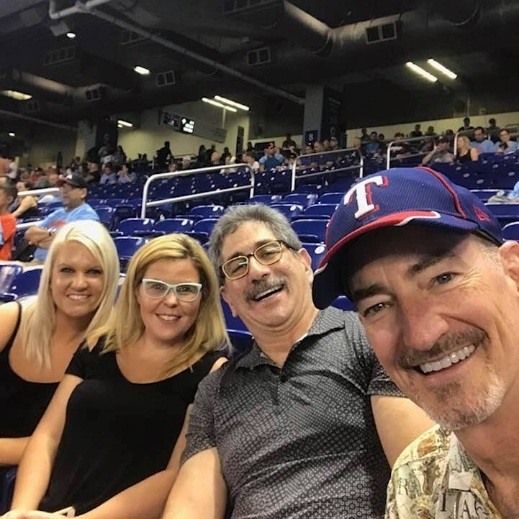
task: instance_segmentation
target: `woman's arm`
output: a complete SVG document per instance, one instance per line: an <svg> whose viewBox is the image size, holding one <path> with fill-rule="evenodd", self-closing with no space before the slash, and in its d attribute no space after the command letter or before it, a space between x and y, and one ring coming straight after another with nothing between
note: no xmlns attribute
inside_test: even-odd
<svg viewBox="0 0 519 519"><path fill-rule="evenodd" d="M48 485L53 464L62 434L65 421L67 403L74 388L81 382L81 378L71 375L65 375L47 409L31 438L26 448L18 471L12 505L12 510L32 510L37 509L40 502L44 495Z"/></svg>
<svg viewBox="0 0 519 519"><path fill-rule="evenodd" d="M474 148L470 148L470 152L469 150L471 160L474 161L478 161L479 157L479 154L477 149L473 147Z"/></svg>
<svg viewBox="0 0 519 519"><path fill-rule="evenodd" d="M0 438L0 466L8 466L19 465L30 437L21 437L19 438Z"/></svg>
<svg viewBox="0 0 519 519"><path fill-rule="evenodd" d="M25 211L33 207L37 207L37 202L35 198L31 196L27 196L22 198L20 204L16 210L12 212L12 214L15 218L19 218Z"/></svg>

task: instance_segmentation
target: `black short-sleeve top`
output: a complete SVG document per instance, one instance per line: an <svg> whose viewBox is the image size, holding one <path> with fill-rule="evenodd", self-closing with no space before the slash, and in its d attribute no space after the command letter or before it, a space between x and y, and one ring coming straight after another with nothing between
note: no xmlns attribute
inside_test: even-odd
<svg viewBox="0 0 519 519"><path fill-rule="evenodd" d="M115 352L101 353L102 341L91 350L82 347L71 360L67 373L83 379L73 391L67 405L65 425L51 475L49 487L38 509L46 511L54 511L72 505L78 514L85 513L129 487L166 468L182 427L188 405L193 401L199 383L209 372L215 361L223 355L219 352L210 352L189 368L173 376L154 383L132 383L125 378L118 366Z"/></svg>

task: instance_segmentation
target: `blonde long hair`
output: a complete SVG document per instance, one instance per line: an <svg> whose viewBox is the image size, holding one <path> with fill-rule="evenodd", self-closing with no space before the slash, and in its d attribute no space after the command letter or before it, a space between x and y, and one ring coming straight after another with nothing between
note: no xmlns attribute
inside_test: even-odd
<svg viewBox="0 0 519 519"><path fill-rule="evenodd" d="M106 336L103 351L121 351L141 338L145 330L137 300L136 293L148 267L159 260L166 259L190 259L197 270L202 284L200 309L194 324L186 334L179 350L165 368L165 373L170 373L182 366L190 363L207 352L227 347L230 343L227 333L220 300L218 281L213 268L203 248L197 241L186 235L179 233L174 233L151 240L137 251L129 263L126 275L112 320L104 326L92 331L87 338L87 346L93 348L102 336Z"/></svg>
<svg viewBox="0 0 519 519"><path fill-rule="evenodd" d="M116 249L111 237L103 225L96 221L90 220L84 220L69 223L60 228L56 234L50 248L42 270L37 296L34 302L24 309L20 331L21 343L27 359L35 361L39 366L47 368L51 366L50 344L56 325L56 308L50 287L52 282L52 271L58 254L64 244L73 241L80 243L87 248L100 264L104 275L104 286L100 297L99 304L86 331L85 336L92 330L98 327L109 319L114 305L119 275L119 262Z"/></svg>

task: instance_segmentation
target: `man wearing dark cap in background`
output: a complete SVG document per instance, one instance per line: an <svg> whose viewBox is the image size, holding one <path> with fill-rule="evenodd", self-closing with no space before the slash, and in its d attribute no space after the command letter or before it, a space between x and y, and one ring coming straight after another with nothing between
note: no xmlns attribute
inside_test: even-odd
<svg viewBox="0 0 519 519"><path fill-rule="evenodd" d="M382 365L399 388L427 412L439 425L425 433L404 450L394 466L388 493L386 518L452 518L491 519L519 517L519 414L519 242L503 242L500 224L475 195L428 168L398 168L367 176L348 191L330 223L327 238L328 252L316 273L313 288L314 303L322 309L341 293L347 293L355 303L369 340Z"/></svg>
<svg viewBox="0 0 519 519"><path fill-rule="evenodd" d="M51 244L55 233L59 227L69 222L80 220L100 220L95 210L84 201L87 195L87 183L84 177L80 174L75 173L59 181L61 196L64 206L57 209L49 215L40 223L27 229L25 237L29 242L37 246L34 256L34 260L40 261L44 261L47 255L47 251Z"/></svg>
<svg viewBox="0 0 519 519"><path fill-rule="evenodd" d="M424 165L439 163L452 163L454 160L454 156L449 150L450 141L448 137L443 136L438 139L438 143L431 152L424 156L422 163Z"/></svg>

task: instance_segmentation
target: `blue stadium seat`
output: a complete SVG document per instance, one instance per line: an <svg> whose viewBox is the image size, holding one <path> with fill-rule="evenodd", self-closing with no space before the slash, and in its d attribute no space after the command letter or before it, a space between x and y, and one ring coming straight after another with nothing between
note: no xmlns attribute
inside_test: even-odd
<svg viewBox="0 0 519 519"><path fill-rule="evenodd" d="M189 212L189 215L198 215L203 217L204 219L209 218L216 218L222 215L224 211L224 207L219 205L201 205L192 208Z"/></svg>
<svg viewBox="0 0 519 519"><path fill-rule="evenodd" d="M318 200L318 204L339 204L342 200L344 197L345 192L328 192L320 195Z"/></svg>
<svg viewBox="0 0 519 519"><path fill-rule="evenodd" d="M289 204L277 203L275 204L271 204L271 207L281 212L290 220L295 217L302 213L303 209L303 206L299 204Z"/></svg>
<svg viewBox="0 0 519 519"><path fill-rule="evenodd" d="M3 514L9 511L13 495L14 489L15 480L17 472L17 467L0 467L0 514Z"/></svg>
<svg viewBox="0 0 519 519"><path fill-rule="evenodd" d="M503 237L508 240L512 240L519 241L519 221L515 221L507 224L503 227Z"/></svg>
<svg viewBox="0 0 519 519"><path fill-rule="evenodd" d="M0 293L5 293L10 292L11 287L14 281L19 274L23 271L23 267L21 265L13 263L4 263L0 265Z"/></svg>
<svg viewBox="0 0 519 519"><path fill-rule="evenodd" d="M95 210L99 217L100 221L109 231L113 229L114 225L114 220L116 208L112 207L102 206L104 207L97 207Z"/></svg>
<svg viewBox="0 0 519 519"><path fill-rule="evenodd" d="M248 202L251 203L260 203L268 205L270 205L274 203L277 203L281 201L282 197L281 195L274 195L265 194L261 195L255 195L250 198Z"/></svg>
<svg viewBox="0 0 519 519"><path fill-rule="evenodd" d="M496 195L499 190L495 189L475 189L471 191L483 202L487 202L489 198L495 195Z"/></svg>
<svg viewBox="0 0 519 519"><path fill-rule="evenodd" d="M120 262L122 271L125 272L128 263L133 255L141 246L145 244L147 240L142 237L124 236L114 238L114 241Z"/></svg>
<svg viewBox="0 0 519 519"><path fill-rule="evenodd" d="M206 243L212 230L214 226L218 220L218 218L205 218L198 221L193 225L193 229L185 233L197 240L202 244Z"/></svg>
<svg viewBox="0 0 519 519"><path fill-rule="evenodd" d="M299 219L291 222L292 227L302 241L312 243L324 243L328 220L320 219Z"/></svg>
<svg viewBox="0 0 519 519"><path fill-rule="evenodd" d="M316 193L290 193L292 194L285 195L282 200L282 203L289 203L302 205L305 209L317 202L318 196Z"/></svg>
<svg viewBox="0 0 519 519"><path fill-rule="evenodd" d="M488 210L490 210L499 221L503 225L517 221L519 221L519 204L487 204L486 206Z"/></svg>
<svg viewBox="0 0 519 519"><path fill-rule="evenodd" d="M163 232L164 234L175 233L183 233L188 232L192 230L194 225L194 220L187 218L177 217L179 218L173 218L161 220L156 222L153 227L153 230Z"/></svg>
<svg viewBox="0 0 519 519"><path fill-rule="evenodd" d="M253 339L251 333L248 331L243 322L239 317L234 317L229 307L222 297L221 302L227 329L235 354L239 354L247 351L252 347Z"/></svg>
<svg viewBox="0 0 519 519"><path fill-rule="evenodd" d="M356 309L354 305L345 295L342 295L332 302L331 306L333 306L342 310L347 311L356 311Z"/></svg>
<svg viewBox="0 0 519 519"><path fill-rule="evenodd" d="M327 204L323 203L319 203L313 205L306 208L303 212L298 218L325 219L329 219L334 214L338 204L333 204L331 203Z"/></svg>
<svg viewBox="0 0 519 519"><path fill-rule="evenodd" d="M129 218L122 221L118 223L116 230L118 232L123 234L121 235L131 236L137 231L152 231L155 220L148 218L140 219L142 218Z"/></svg>
<svg viewBox="0 0 519 519"><path fill-rule="evenodd" d="M0 301L5 302L13 301L27 296L34 295L37 293L42 270L43 266L29 267L18 274L13 281L8 292L2 293L0 295Z"/></svg>

